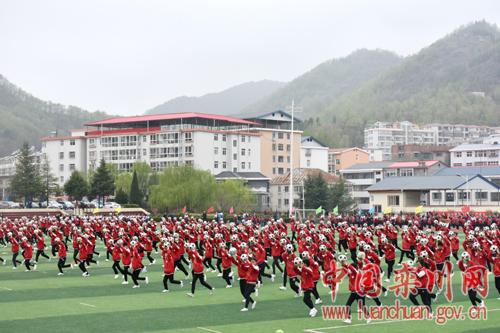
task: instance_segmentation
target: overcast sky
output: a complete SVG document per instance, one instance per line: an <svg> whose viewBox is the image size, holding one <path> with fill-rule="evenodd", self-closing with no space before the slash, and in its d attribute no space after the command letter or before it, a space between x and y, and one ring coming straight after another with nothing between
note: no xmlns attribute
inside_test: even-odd
<svg viewBox="0 0 500 333"><path fill-rule="evenodd" d="M500 21L500 1L417 0L413 1L399 0L305 0L301 1L285 0L175 0L84 0L78 1L0 0L0 73L12 82L41 99L80 106L89 110L102 110L112 114L139 114L171 98L183 95L195 96L224 89L243 82L265 79L288 81L328 59L345 56L359 48L379 48L391 50L402 55L412 54L462 25L482 18L498 25Z"/></svg>

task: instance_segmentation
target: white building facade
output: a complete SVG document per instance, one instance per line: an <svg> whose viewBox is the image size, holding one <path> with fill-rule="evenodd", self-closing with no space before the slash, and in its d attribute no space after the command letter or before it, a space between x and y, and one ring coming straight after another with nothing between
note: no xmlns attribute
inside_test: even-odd
<svg viewBox="0 0 500 333"><path fill-rule="evenodd" d="M473 167L496 166L500 165L500 144L463 144L450 149L451 167Z"/></svg>
<svg viewBox="0 0 500 333"><path fill-rule="evenodd" d="M328 172L328 156L329 148L325 145L314 138L310 136L306 136L301 139L300 156L300 168L303 169L308 168L319 169L323 171Z"/></svg>

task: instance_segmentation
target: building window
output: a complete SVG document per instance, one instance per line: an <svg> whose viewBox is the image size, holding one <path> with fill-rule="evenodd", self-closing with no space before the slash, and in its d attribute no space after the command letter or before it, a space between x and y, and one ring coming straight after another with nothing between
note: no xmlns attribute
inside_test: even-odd
<svg viewBox="0 0 500 333"><path fill-rule="evenodd" d="M147 149L143 149L143 156L147 156Z"/></svg>
<svg viewBox="0 0 500 333"><path fill-rule="evenodd" d="M64 152L59 152L59 159L64 159Z"/></svg>
<svg viewBox="0 0 500 333"><path fill-rule="evenodd" d="M225 161L222 162L222 167L223 169L227 169L227 162Z"/></svg>
<svg viewBox="0 0 500 333"><path fill-rule="evenodd" d="M235 152L233 155L233 160L237 160L237 155Z"/></svg>
<svg viewBox="0 0 500 333"><path fill-rule="evenodd" d="M274 164L276 161L276 155L275 156L274 154L272 158Z"/></svg>
<svg viewBox="0 0 500 333"><path fill-rule="evenodd" d="M447 192L449 193L446 193L446 202L454 202L455 200L455 193L451 192Z"/></svg>
<svg viewBox="0 0 500 333"><path fill-rule="evenodd" d="M289 192L289 186L287 185L288 186L284 186L284 192L287 193Z"/></svg>
<svg viewBox="0 0 500 333"><path fill-rule="evenodd" d="M248 162L248 168L250 171L251 167L251 162Z"/></svg>
<svg viewBox="0 0 500 333"><path fill-rule="evenodd" d="M60 140L60 146L63 146L64 144L64 140Z"/></svg>
<svg viewBox="0 0 500 333"><path fill-rule="evenodd" d="M284 199L284 205L287 206L289 205L289 199Z"/></svg>
<svg viewBox="0 0 500 333"><path fill-rule="evenodd" d="M241 151L241 155L244 156L246 155L246 149L242 148Z"/></svg>
<svg viewBox="0 0 500 333"><path fill-rule="evenodd" d="M237 140L233 140L233 147L237 147Z"/></svg>
<svg viewBox="0 0 500 333"><path fill-rule="evenodd" d="M470 198L470 192L459 192L458 195L459 200L469 200Z"/></svg>
<svg viewBox="0 0 500 333"><path fill-rule="evenodd" d="M69 170L72 171L76 170L75 169L75 164L70 164L69 166Z"/></svg>
<svg viewBox="0 0 500 333"><path fill-rule="evenodd" d="M218 134L214 134L214 141L218 141Z"/></svg>
<svg viewBox="0 0 500 333"><path fill-rule="evenodd" d="M70 151L69 154L69 158L71 159L75 159L76 153L74 151Z"/></svg>
<svg viewBox="0 0 500 333"><path fill-rule="evenodd" d="M488 194L488 192L484 191L478 191L480 192L475 192L475 196L476 200L481 200L479 201L486 200L487 200Z"/></svg>
<svg viewBox="0 0 500 333"><path fill-rule="evenodd" d="M467 166L469 167L473 165L473 163L471 162L467 162L466 165Z"/></svg>
<svg viewBox="0 0 500 333"><path fill-rule="evenodd" d="M64 183L64 177L62 176L60 176L60 182L63 183Z"/></svg>
<svg viewBox="0 0 500 333"><path fill-rule="evenodd" d="M223 134L222 137L222 141L225 142L227 137L226 134Z"/></svg>
<svg viewBox="0 0 500 333"><path fill-rule="evenodd" d="M70 145L73 146L75 145L75 140L73 139L70 140Z"/></svg>
<svg viewBox="0 0 500 333"><path fill-rule="evenodd" d="M472 151L467 151L466 154L467 157L472 157Z"/></svg>
<svg viewBox="0 0 500 333"><path fill-rule="evenodd" d="M275 139L276 137L276 132L273 132L272 134L272 138Z"/></svg>
<svg viewBox="0 0 500 333"><path fill-rule="evenodd" d="M276 151L276 145L274 142L272 145L272 151Z"/></svg>
<svg viewBox="0 0 500 333"><path fill-rule="evenodd" d="M305 155L306 157L310 157L311 155L311 149L309 148L307 149L306 150Z"/></svg>
<svg viewBox="0 0 500 333"><path fill-rule="evenodd" d="M338 159L336 159L335 162L338 166L340 164L340 160ZM357 158L356 157L356 159L357 159Z"/></svg>
<svg viewBox="0 0 500 333"><path fill-rule="evenodd" d="M214 161L214 168L217 169L219 164L219 162L218 161Z"/></svg>
<svg viewBox="0 0 500 333"><path fill-rule="evenodd" d="M291 151L291 145L289 144L287 144L287 150L288 152Z"/></svg>
<svg viewBox="0 0 500 333"><path fill-rule="evenodd" d="M243 136L245 135L241 136L241 142L245 142L245 136Z"/></svg>
<svg viewBox="0 0 500 333"><path fill-rule="evenodd" d="M462 163L453 163L453 167L461 167L462 165Z"/></svg>
<svg viewBox="0 0 500 333"><path fill-rule="evenodd" d="M459 158L462 157L462 152L455 152L455 157Z"/></svg>
<svg viewBox="0 0 500 333"><path fill-rule="evenodd" d="M227 155L227 148L222 148L222 155L225 155L223 156Z"/></svg>
<svg viewBox="0 0 500 333"><path fill-rule="evenodd" d="M278 163L283 163L284 161L284 157L280 155L279 157L278 155Z"/></svg>
<svg viewBox="0 0 500 333"><path fill-rule="evenodd" d="M278 185L278 193L281 193L281 187L282 186Z"/></svg>
<svg viewBox="0 0 500 333"><path fill-rule="evenodd" d="M403 177L412 177L413 175L413 169L411 168L402 168L404 169L400 169L400 176Z"/></svg>
<svg viewBox="0 0 500 333"><path fill-rule="evenodd" d="M278 168L278 174L282 175L283 173L284 175L284 168Z"/></svg>
<svg viewBox="0 0 500 333"><path fill-rule="evenodd" d="M278 199L278 206L281 206L281 199Z"/></svg>
<svg viewBox="0 0 500 333"><path fill-rule="evenodd" d="M312 161L308 160L306 162L307 167L310 167L311 166L311 162Z"/></svg>
<svg viewBox="0 0 500 333"><path fill-rule="evenodd" d="M192 150L192 146L186 146L185 149L185 156L188 157L192 157L193 155Z"/></svg>
<svg viewBox="0 0 500 333"><path fill-rule="evenodd" d="M218 155L219 148L218 147L214 147L214 155Z"/></svg>
<svg viewBox="0 0 500 333"><path fill-rule="evenodd" d="M59 167L59 171L62 172L64 171L64 164L60 164Z"/></svg>
<svg viewBox="0 0 500 333"><path fill-rule="evenodd" d="M492 192L491 194L490 192L490 197L492 202L499 202L500 200L500 192Z"/></svg>
<svg viewBox="0 0 500 333"><path fill-rule="evenodd" d="M278 144L278 151L283 151L284 149L284 148L283 144Z"/></svg>
<svg viewBox="0 0 500 333"><path fill-rule="evenodd" d="M192 142L192 132L188 132L184 133L184 136L185 142Z"/></svg>
<svg viewBox="0 0 500 333"><path fill-rule="evenodd" d="M290 163L290 156L287 156L287 163Z"/></svg>
<svg viewBox="0 0 500 333"><path fill-rule="evenodd" d="M245 168L245 162L241 162L241 169L244 170Z"/></svg>
<svg viewBox="0 0 500 333"><path fill-rule="evenodd" d="M435 201L441 201L442 197L442 193L440 192L436 192L432 193L432 200Z"/></svg>
<svg viewBox="0 0 500 333"><path fill-rule="evenodd" d="M284 135L283 137L283 132L279 132L278 135L278 139L283 139Z"/></svg>
<svg viewBox="0 0 500 333"><path fill-rule="evenodd" d="M273 167L272 169L272 173L275 174L276 174L276 168Z"/></svg>
<svg viewBox="0 0 500 333"><path fill-rule="evenodd" d="M398 195L390 195L387 197L388 201L388 205L391 206L399 206L400 203L399 202L400 196Z"/></svg>
<svg viewBox="0 0 500 333"><path fill-rule="evenodd" d="M289 132L288 134L287 132L287 139L290 140L290 136L291 137Z"/></svg>

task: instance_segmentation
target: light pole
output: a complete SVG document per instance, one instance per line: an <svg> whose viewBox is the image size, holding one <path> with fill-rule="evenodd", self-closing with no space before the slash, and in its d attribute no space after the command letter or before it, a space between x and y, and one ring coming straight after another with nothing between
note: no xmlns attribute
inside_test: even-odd
<svg viewBox="0 0 500 333"><path fill-rule="evenodd" d="M457 173L456 176L458 176L465 180L466 182L466 188L468 195L468 200L471 205L472 203L472 194L470 188L469 179L469 175L464 176Z"/></svg>
<svg viewBox="0 0 500 333"><path fill-rule="evenodd" d="M291 139L290 148L290 176L289 203L289 216L292 217L293 213L293 159L294 153L293 155L294 129L294 101L292 98L291 111L291 128L290 141Z"/></svg>

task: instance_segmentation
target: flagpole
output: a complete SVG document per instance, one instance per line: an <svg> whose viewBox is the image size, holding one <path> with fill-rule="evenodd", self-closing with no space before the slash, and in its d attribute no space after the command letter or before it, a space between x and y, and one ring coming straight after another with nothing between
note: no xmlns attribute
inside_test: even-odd
<svg viewBox="0 0 500 333"><path fill-rule="evenodd" d="M292 217L293 211L292 213L293 205L293 156L294 158L293 151L294 153L293 147L294 137L294 99L292 99L291 110L291 130L290 141L291 139L290 147L291 151L290 152L290 173L289 204L289 216Z"/></svg>

